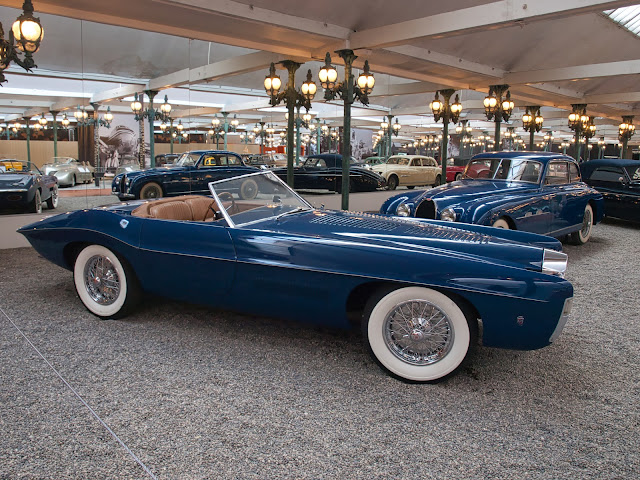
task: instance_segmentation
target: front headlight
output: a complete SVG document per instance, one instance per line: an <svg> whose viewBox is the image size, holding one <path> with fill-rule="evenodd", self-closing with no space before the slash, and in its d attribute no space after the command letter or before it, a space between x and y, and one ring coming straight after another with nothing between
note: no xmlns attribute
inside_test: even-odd
<svg viewBox="0 0 640 480"><path fill-rule="evenodd" d="M455 211L451 208L446 208L441 212L440 217L440 219L444 221L448 221L455 222L456 220L456 215Z"/></svg>
<svg viewBox="0 0 640 480"><path fill-rule="evenodd" d="M397 216L407 217L410 216L410 208L404 203L400 203L397 208L396 213Z"/></svg>
<svg viewBox="0 0 640 480"><path fill-rule="evenodd" d="M567 267L567 262L568 256L561 252L555 251L557 250L544 249L543 256L542 269L543 273L546 273L561 276L559 277L564 277Z"/></svg>

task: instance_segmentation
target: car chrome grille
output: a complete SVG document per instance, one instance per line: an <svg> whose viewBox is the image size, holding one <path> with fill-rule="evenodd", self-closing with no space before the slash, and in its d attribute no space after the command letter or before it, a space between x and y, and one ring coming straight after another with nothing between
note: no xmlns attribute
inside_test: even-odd
<svg viewBox="0 0 640 480"><path fill-rule="evenodd" d="M436 219L436 208L435 204L432 200L428 199L421 202L416 209L416 217L419 218L432 219Z"/></svg>

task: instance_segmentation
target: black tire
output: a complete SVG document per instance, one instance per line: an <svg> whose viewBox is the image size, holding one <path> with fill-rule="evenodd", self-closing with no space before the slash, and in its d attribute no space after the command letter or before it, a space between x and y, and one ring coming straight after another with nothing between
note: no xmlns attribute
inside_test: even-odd
<svg viewBox="0 0 640 480"><path fill-rule="evenodd" d="M30 205L29 209L31 213L42 213L42 206L41 195L39 190L36 190L35 193L34 197Z"/></svg>
<svg viewBox="0 0 640 480"><path fill-rule="evenodd" d="M435 179L435 181L433 186L436 187L440 185L441 185L441 176L442 175L438 174Z"/></svg>
<svg viewBox="0 0 640 480"><path fill-rule="evenodd" d="M258 186L254 179L247 179L241 184L239 195L241 199L248 200L252 200L257 196L258 192Z"/></svg>
<svg viewBox="0 0 640 480"><path fill-rule="evenodd" d="M51 189L51 194L49 198L46 202L47 204L47 208L50 209L55 209L58 205L58 187L56 184L52 190Z"/></svg>
<svg viewBox="0 0 640 480"><path fill-rule="evenodd" d="M80 252L75 261L73 271L76 291L84 306L93 314L102 319L116 319L126 316L137 304L141 297L141 290L137 277L128 263L106 247L99 245L93 244L87 246Z"/></svg>
<svg viewBox="0 0 640 480"><path fill-rule="evenodd" d="M411 185L413 186L407 186L407 189L411 190L415 188L415 186Z"/></svg>
<svg viewBox="0 0 640 480"><path fill-rule="evenodd" d="M77 176L73 175L71 180L71 184L68 186L73 187L76 185L76 177Z"/></svg>
<svg viewBox="0 0 640 480"><path fill-rule="evenodd" d="M375 361L390 374L404 381L413 382L437 382L453 374L465 360L477 340L477 325L465 305L458 305L455 300L438 291L422 287L385 288L369 299L363 315L362 330L365 343ZM409 335L404 334L408 327L411 331ZM416 301L420 306L415 308Z"/></svg>
<svg viewBox="0 0 640 480"><path fill-rule="evenodd" d="M151 182L144 184L140 191L140 199L154 199L163 197L163 192L161 187L158 183L154 182Z"/></svg>
<svg viewBox="0 0 640 480"><path fill-rule="evenodd" d="M593 222L593 210L591 205L587 204L583 216L583 221L581 229L578 231L570 234L570 243L577 245L582 245L588 242L590 238L592 232Z"/></svg>
<svg viewBox="0 0 640 480"><path fill-rule="evenodd" d="M459 181L462 177L462 173L461 172L457 172L459 173L456 173L455 177L455 181Z"/></svg>
<svg viewBox="0 0 640 480"><path fill-rule="evenodd" d="M395 190L397 187L399 183L398 177L395 175L391 175L387 181L387 190Z"/></svg>

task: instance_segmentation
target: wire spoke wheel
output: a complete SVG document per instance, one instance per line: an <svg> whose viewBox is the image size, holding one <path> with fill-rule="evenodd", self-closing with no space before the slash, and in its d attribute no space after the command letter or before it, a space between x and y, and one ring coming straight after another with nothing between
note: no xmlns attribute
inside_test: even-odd
<svg viewBox="0 0 640 480"><path fill-rule="evenodd" d="M118 274L109 258L105 256L99 256L97 255L90 258L87 262L84 269L84 278L85 286L90 297L97 303L101 305L110 305L114 303L120 294L120 280Z"/></svg>
<svg viewBox="0 0 640 480"><path fill-rule="evenodd" d="M435 305L423 300L414 299L397 305L387 316L383 325L383 333L386 345L392 353L405 362L415 365L427 365L437 362L448 354L453 344L454 334L451 323L446 314Z"/></svg>

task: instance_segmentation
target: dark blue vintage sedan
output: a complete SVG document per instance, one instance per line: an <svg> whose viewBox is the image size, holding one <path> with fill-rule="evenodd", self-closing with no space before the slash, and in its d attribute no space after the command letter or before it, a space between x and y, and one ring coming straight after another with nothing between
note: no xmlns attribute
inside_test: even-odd
<svg viewBox="0 0 640 480"><path fill-rule="evenodd" d="M117 195L120 200L133 199L149 199L174 196L192 193L205 195L209 193L208 184L210 182L258 171L255 167L246 166L239 155L233 152L204 150L185 152L172 166L123 173L115 176L112 182L112 194Z"/></svg>
<svg viewBox="0 0 640 480"><path fill-rule="evenodd" d="M117 318L130 313L143 292L264 316L281 317L335 327L349 327L360 322L365 341L375 360L391 373L412 382L437 380L455 371L477 341L480 320L484 345L525 350L543 348L558 338L571 310L573 287L563 276L568 261L560 242L549 237L472 225L315 209L270 171L262 172L211 183L211 197L188 195L151 201L136 201L51 217L19 229L43 257L73 272L77 295L90 312L101 318ZM250 199L242 194L249 182L254 193Z"/></svg>
<svg viewBox="0 0 640 480"><path fill-rule="evenodd" d="M623 159L596 159L581 164L581 170L584 182L597 189L604 196L605 216L638 222L640 222L640 161Z"/></svg>
<svg viewBox="0 0 640 480"><path fill-rule="evenodd" d="M590 239L593 225L601 221L604 210L602 195L582 181L578 164L573 158L550 152L493 152L476 155L470 161L461 180L426 191L411 192L389 198L382 206L380 212L388 214L475 224L525 231L552 236L559 238L569 234L573 243L584 244Z"/></svg>
<svg viewBox="0 0 640 480"><path fill-rule="evenodd" d="M294 189L324 189L340 193L342 189L342 156L338 154L325 154L310 155L302 165L294 168ZM349 188L350 192L373 191L386 185L384 178L378 174L371 171L352 159L349 170ZM287 168L277 168L272 171L286 182L287 174Z"/></svg>

